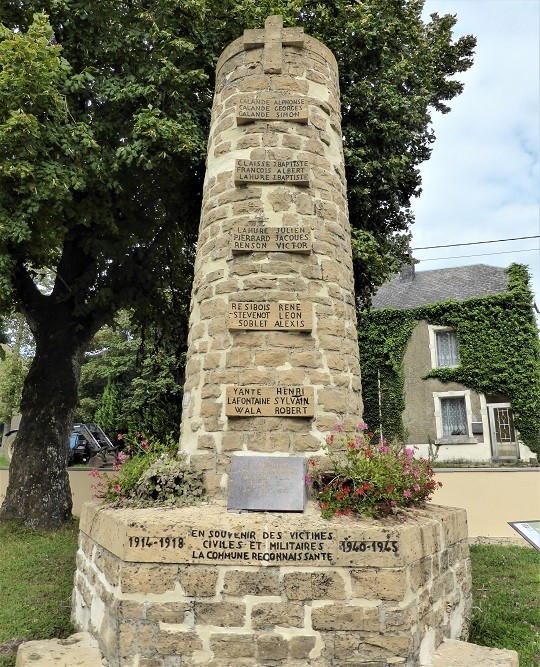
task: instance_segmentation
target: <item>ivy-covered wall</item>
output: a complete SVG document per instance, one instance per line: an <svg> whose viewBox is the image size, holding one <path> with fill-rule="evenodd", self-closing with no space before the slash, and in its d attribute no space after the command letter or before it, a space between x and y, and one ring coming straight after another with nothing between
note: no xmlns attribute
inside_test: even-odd
<svg viewBox="0 0 540 667"><path fill-rule="evenodd" d="M386 309L359 312L359 336L365 421L373 428L379 424L378 371L380 376L383 431L390 438L403 439L404 379L403 357L412 332L417 322L425 319L429 324L451 326L457 330L460 353L459 367L434 369L425 377L436 377L445 382L458 382L479 393L488 394L506 394L512 405L515 423L523 442L540 455L540 343L532 309L532 296L529 284L529 275L525 265L513 264L508 268L509 282L506 293L481 297L459 302L449 301L407 310Z"/></svg>

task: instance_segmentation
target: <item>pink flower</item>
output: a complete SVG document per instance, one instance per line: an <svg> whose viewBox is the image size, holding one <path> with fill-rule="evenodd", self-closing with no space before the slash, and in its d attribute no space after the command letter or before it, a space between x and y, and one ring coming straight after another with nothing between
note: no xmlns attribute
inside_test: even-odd
<svg viewBox="0 0 540 667"><path fill-rule="evenodd" d="M343 424L337 424L335 428L335 431L339 433L344 432L345 429Z"/></svg>
<svg viewBox="0 0 540 667"><path fill-rule="evenodd" d="M405 489L403 492L403 496L408 499L412 497L412 494L410 490L409 489Z"/></svg>
<svg viewBox="0 0 540 667"><path fill-rule="evenodd" d="M117 453L117 457L118 461L122 464L126 461L128 457L127 456L124 452L121 451Z"/></svg>
<svg viewBox="0 0 540 667"><path fill-rule="evenodd" d="M114 485L111 490L115 493L120 493L121 491L121 486L119 485Z"/></svg>
<svg viewBox="0 0 540 667"><path fill-rule="evenodd" d="M93 477L98 477L99 475L97 469L93 469L89 471L89 475Z"/></svg>
<svg viewBox="0 0 540 667"><path fill-rule="evenodd" d="M305 478L305 483L309 485L310 485L313 483L313 479L309 473L306 473Z"/></svg>
<svg viewBox="0 0 540 667"><path fill-rule="evenodd" d="M364 421L361 421L357 424L356 429L362 431L367 430L368 426Z"/></svg>
<svg viewBox="0 0 540 667"><path fill-rule="evenodd" d="M417 492L420 491L420 487L419 485L415 483L412 488L413 488L413 490Z"/></svg>
<svg viewBox="0 0 540 667"><path fill-rule="evenodd" d="M405 448L405 453L408 459L412 459L414 456L414 450L409 448Z"/></svg>

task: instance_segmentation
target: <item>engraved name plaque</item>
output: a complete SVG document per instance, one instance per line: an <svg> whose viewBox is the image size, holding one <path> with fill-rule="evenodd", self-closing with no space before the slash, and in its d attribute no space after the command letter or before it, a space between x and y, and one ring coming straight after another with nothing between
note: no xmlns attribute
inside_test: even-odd
<svg viewBox="0 0 540 667"><path fill-rule="evenodd" d="M307 160L256 160L236 159L235 164L235 184L258 183L288 183L301 186L309 186L309 164Z"/></svg>
<svg viewBox="0 0 540 667"><path fill-rule="evenodd" d="M273 511L292 511L300 512L304 511L306 497L305 474L305 457L247 456L236 456L232 458L227 509L232 510Z"/></svg>
<svg viewBox="0 0 540 667"><path fill-rule="evenodd" d="M312 251L312 234L310 226L291 226L273 227L249 225L236 225L232 230L232 252L292 252L308 254Z"/></svg>
<svg viewBox="0 0 540 667"><path fill-rule="evenodd" d="M310 303L304 302L254 302L250 301L242 302L229 302L229 311L228 326L229 330L273 330L304 331L308 332L312 330L312 308Z"/></svg>
<svg viewBox="0 0 540 667"><path fill-rule="evenodd" d="M282 97L272 98L266 97L244 96L239 99L236 104L236 119L238 125L259 120L284 120L296 122L304 124L308 122L308 108L306 98L300 96L296 97Z"/></svg>
<svg viewBox="0 0 540 667"><path fill-rule="evenodd" d="M254 416L269 417L293 417L308 418L314 416L314 387L300 386L276 386L272 387L256 385L247 385L245 386L229 386L226 390L226 417L250 417Z"/></svg>

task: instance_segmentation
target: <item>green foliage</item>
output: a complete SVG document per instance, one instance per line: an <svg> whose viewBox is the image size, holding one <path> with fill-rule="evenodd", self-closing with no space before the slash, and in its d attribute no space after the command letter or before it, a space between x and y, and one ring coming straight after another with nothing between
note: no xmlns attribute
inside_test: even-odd
<svg viewBox="0 0 540 667"><path fill-rule="evenodd" d="M536 667L540 662L540 616L538 604L538 592L540 585L540 571L538 565L538 554L534 549L515 546L473 545L471 549L473 588L473 611L470 623L469 640L476 644L498 648L518 650L520 667Z"/></svg>
<svg viewBox="0 0 540 667"><path fill-rule="evenodd" d="M26 376L26 365L19 355L9 351L5 351L4 358L0 358L0 424L10 421L13 416L17 413L19 409L24 379Z"/></svg>
<svg viewBox="0 0 540 667"><path fill-rule="evenodd" d="M317 489L317 500L324 518L354 513L367 516L378 517L396 514L408 507L417 507L430 498L437 485L433 478L433 471L427 459L414 459L414 450L396 446L390 446L384 438L379 438L372 432L364 433L365 424L360 424L355 433L338 432L329 436L325 444L326 459L318 462L312 458L309 462L310 468L307 477L308 483L313 483Z"/></svg>
<svg viewBox="0 0 540 667"><path fill-rule="evenodd" d="M77 418L82 421L98 422L112 438L118 430L125 432L150 432L160 440L179 431L183 378L185 339L183 331L184 322L181 316L177 317L165 328L155 323L140 325L131 312L120 311L112 326L106 326L99 330L91 343L82 366Z"/></svg>
<svg viewBox="0 0 540 667"><path fill-rule="evenodd" d="M513 408L515 424L524 442L534 451L540 453L540 344L532 310L532 295L528 284L529 278L526 266L514 264L508 269L509 281L507 292L458 302L447 301L410 310L382 310L360 313L359 339L363 355L362 377L366 419L378 424L377 369L381 371L381 383L383 387L383 426L387 436L403 437L401 417L403 409L403 355L414 326L421 319L431 324L452 326L457 330L460 353L459 367L434 369L425 377L436 377L445 382L458 382L477 392L487 394L503 394L508 396Z"/></svg>
<svg viewBox="0 0 540 667"><path fill-rule="evenodd" d="M126 449L130 456L128 459L123 453L119 453L119 462L113 466L116 472L108 473L94 470L89 473L99 481L92 487L97 491L96 496L119 506L136 506L140 507L158 505L177 506L193 504L203 499L205 495L201 472L192 468L186 463L184 453L177 453L177 444L171 437L161 441L153 437L146 439L139 435Z"/></svg>
<svg viewBox="0 0 540 667"><path fill-rule="evenodd" d="M361 354L362 394L364 405L364 418L373 427L379 423L379 378L381 395L382 429L384 435L388 438L403 441L404 437L402 415L405 406L404 399L404 380L403 357L409 340L416 323L413 312L406 310L400 311L386 309L382 311L359 312L358 325L359 343Z"/></svg>
<svg viewBox="0 0 540 667"><path fill-rule="evenodd" d="M0 666L5 667L14 667L17 641L66 637L74 631L70 621L71 598L78 534L78 523L74 522L55 532L36 532L5 525L0 526L0 594L2 601L0 608L0 648ZM10 644L14 650L9 650Z"/></svg>
<svg viewBox="0 0 540 667"><path fill-rule="evenodd" d="M117 416L121 404L119 392L116 384L113 380L109 379L101 398L99 407L96 411L94 421L99 424L108 435L114 434L118 427Z"/></svg>

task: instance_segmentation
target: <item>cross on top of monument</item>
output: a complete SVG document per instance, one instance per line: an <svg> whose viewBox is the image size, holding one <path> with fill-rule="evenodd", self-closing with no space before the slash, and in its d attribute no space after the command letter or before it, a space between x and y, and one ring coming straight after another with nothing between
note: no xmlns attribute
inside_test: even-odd
<svg viewBox="0 0 540 667"><path fill-rule="evenodd" d="M288 46L303 47L304 41L304 35L303 28L283 28L283 18L277 14L266 18L264 29L246 29L244 32L243 41L245 50L263 46L263 72L269 74L278 74L282 72L283 65L282 56L282 50L283 46Z"/></svg>

